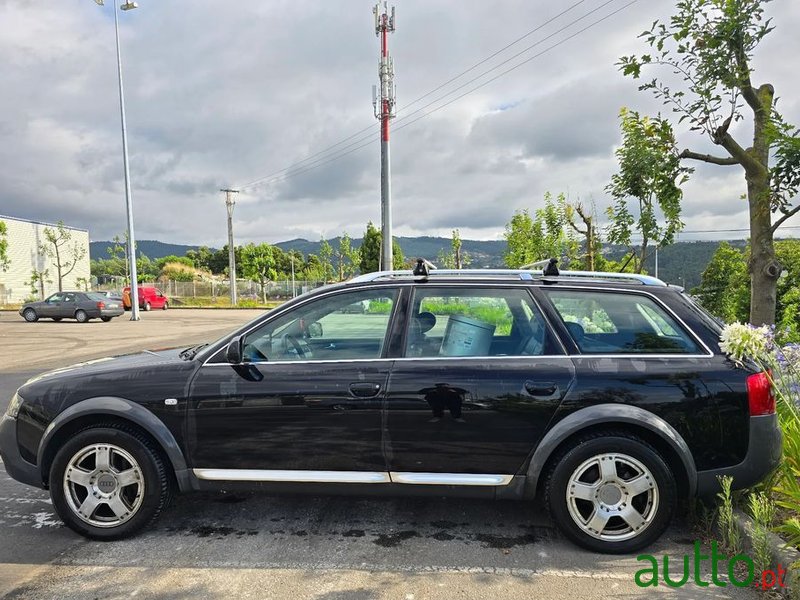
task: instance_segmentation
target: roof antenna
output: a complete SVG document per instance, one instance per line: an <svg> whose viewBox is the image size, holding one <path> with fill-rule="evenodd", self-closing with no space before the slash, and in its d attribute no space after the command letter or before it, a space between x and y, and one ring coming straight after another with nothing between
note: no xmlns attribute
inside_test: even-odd
<svg viewBox="0 0 800 600"><path fill-rule="evenodd" d="M428 277L431 270L435 270L436 266L429 261L423 258L417 258L416 265L413 270L413 275L419 277Z"/></svg>
<svg viewBox="0 0 800 600"><path fill-rule="evenodd" d="M559 276L560 273L557 265L559 261L555 258L550 258L547 265L543 270L543 276Z"/></svg>

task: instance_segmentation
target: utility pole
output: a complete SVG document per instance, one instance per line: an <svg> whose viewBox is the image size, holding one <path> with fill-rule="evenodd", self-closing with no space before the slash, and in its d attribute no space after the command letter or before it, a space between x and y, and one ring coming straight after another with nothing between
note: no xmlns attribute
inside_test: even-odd
<svg viewBox="0 0 800 600"><path fill-rule="evenodd" d="M374 113L381 123L381 205L382 233L381 270L389 270L393 269L392 242L390 157L389 144L390 121L395 115L395 95L393 62L389 55L388 48L388 33L395 31L395 7L391 8L391 14L388 13L387 2L384 0L375 5L373 10L375 18L375 33L381 40L381 55L379 64L380 98L373 85L373 101Z"/></svg>
<svg viewBox="0 0 800 600"><path fill-rule="evenodd" d="M230 289L230 300L231 306L236 306L237 302L236 283L236 275L235 254L233 233L232 218L235 202L233 199L234 195L239 193L239 190L227 189L221 189L226 195L225 203L227 210L228 243L229 251L229 267Z"/></svg>

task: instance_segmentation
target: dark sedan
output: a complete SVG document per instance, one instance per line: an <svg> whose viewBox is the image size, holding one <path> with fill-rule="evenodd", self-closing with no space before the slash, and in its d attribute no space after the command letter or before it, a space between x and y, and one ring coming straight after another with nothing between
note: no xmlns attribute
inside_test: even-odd
<svg viewBox="0 0 800 600"><path fill-rule="evenodd" d="M49 318L60 322L63 318L74 319L82 323L94 318L99 318L106 323L114 317L124 314L124 310L121 301L107 297L103 294L90 292L58 292L41 301L25 303L18 312L27 322L35 322L42 318Z"/></svg>

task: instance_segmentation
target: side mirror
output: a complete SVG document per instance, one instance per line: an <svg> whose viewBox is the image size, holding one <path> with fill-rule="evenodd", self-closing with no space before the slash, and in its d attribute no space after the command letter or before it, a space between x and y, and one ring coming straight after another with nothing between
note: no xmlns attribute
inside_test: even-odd
<svg viewBox="0 0 800 600"><path fill-rule="evenodd" d="M237 336L229 342L225 354L227 362L238 365L242 363L242 349L243 341L241 337Z"/></svg>
<svg viewBox="0 0 800 600"><path fill-rule="evenodd" d="M323 328L320 322L312 322L307 326L306 333L309 338L319 338L323 336Z"/></svg>

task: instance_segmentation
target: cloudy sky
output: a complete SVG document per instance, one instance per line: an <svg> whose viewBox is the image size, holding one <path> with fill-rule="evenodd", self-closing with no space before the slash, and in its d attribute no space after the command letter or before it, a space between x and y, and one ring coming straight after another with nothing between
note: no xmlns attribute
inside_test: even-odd
<svg viewBox="0 0 800 600"><path fill-rule="evenodd" d="M222 187L242 187L234 215L237 241L280 241L297 237L360 236L367 220L380 221L380 177L378 127L372 114L371 87L377 80L378 47L370 0L232 2L139 0L140 9L120 13L123 63L137 238L220 246L227 241ZM645 51L636 35L657 18L667 17L675 4L670 0L587 0L484 64L411 106L404 107L539 26L578 1L512 0L397 0L397 30L389 40L395 66L399 110L392 139L395 235L446 235L457 226L465 238L498 239L515 209L540 207L545 190L593 202L600 213L609 201L603 190L615 168L614 148L619 142L618 111L623 106L654 114L662 107L613 66L620 55ZM86 227L94 240L108 239L126 229L112 2L101 8L91 0L0 0L0 214ZM800 50L800 2L776 0L768 7L777 27L758 51L754 81L774 83L784 115L800 124L800 81L796 75ZM701 166L685 189L684 216L688 231L747 227L743 174L738 167ZM695 134L678 127L680 143L697 151L714 148ZM431 111L526 59L526 64L438 110ZM743 233L683 234L682 239L743 237ZM800 235L799 218L787 229L784 235ZM746 136L748 122L734 130L738 137Z"/></svg>

